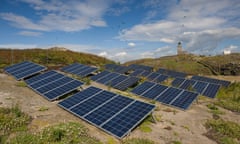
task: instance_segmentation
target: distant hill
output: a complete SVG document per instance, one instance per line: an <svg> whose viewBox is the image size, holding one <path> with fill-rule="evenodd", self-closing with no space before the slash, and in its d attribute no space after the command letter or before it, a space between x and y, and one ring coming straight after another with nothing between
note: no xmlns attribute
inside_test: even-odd
<svg viewBox="0 0 240 144"><path fill-rule="evenodd" d="M65 48L61 48L55 47L54 48L46 49L26 49L22 50L16 49L13 50L9 49L0 49L0 67L4 67L12 63L17 63L26 60L45 65L51 66L62 65L66 65L71 64L75 62L78 62L82 64L101 66L107 63L114 63L114 61L109 60L105 58L101 57L91 54L77 52L71 51Z"/></svg>
<svg viewBox="0 0 240 144"><path fill-rule="evenodd" d="M127 65L134 64L139 64L146 65L154 67L154 69L165 68L171 70L173 70L195 75L213 75L211 74L218 75L240 75L240 55L239 53L237 54L224 55L212 56L198 56L190 54L178 55L172 56L168 56L155 59L142 59L128 62L123 65Z"/></svg>

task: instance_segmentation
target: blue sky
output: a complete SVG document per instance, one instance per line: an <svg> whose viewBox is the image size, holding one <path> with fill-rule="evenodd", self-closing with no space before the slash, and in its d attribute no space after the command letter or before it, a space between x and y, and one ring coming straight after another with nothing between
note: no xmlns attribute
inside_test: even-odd
<svg viewBox="0 0 240 144"><path fill-rule="evenodd" d="M55 46L64 47L76 51L90 53L106 57L113 60L123 62L136 59L145 58L155 58L168 55L175 55L178 41L182 42L184 50L196 54L213 55L220 54L225 50L230 50L234 52L240 52L240 4L239 0L145 0L10 0L0 0L0 48L47 48Z"/></svg>

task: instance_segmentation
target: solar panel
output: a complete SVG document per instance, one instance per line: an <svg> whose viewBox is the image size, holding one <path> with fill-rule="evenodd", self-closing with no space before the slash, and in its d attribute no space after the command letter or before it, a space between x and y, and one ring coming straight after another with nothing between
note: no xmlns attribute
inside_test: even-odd
<svg viewBox="0 0 240 144"><path fill-rule="evenodd" d="M62 68L61 70L65 72L77 75L80 77L85 77L89 75L93 72L94 72L99 68L92 67L77 63L75 63L73 64Z"/></svg>
<svg viewBox="0 0 240 144"><path fill-rule="evenodd" d="M142 102L139 101L135 101L135 102L122 111L117 115L105 123L101 126L103 129L119 138L123 138L130 131L144 119L151 113L155 106Z"/></svg>
<svg viewBox="0 0 240 144"><path fill-rule="evenodd" d="M152 99L154 99L168 88L167 86L161 85L155 84L157 85L155 85L152 87L148 89L148 90L141 94L141 96Z"/></svg>
<svg viewBox="0 0 240 144"><path fill-rule="evenodd" d="M96 125L100 125L107 121L109 119L120 111L125 107L134 101L134 100L127 97L119 96L118 96L113 99L105 104L104 106L97 109L85 117L86 120Z"/></svg>
<svg viewBox="0 0 240 144"><path fill-rule="evenodd" d="M202 94L208 85L208 83L199 81L198 80L194 86L193 85L194 91L195 91L201 94Z"/></svg>
<svg viewBox="0 0 240 144"><path fill-rule="evenodd" d="M100 73L99 73L96 75L91 77L91 80L96 81L110 74L112 74L108 71L104 71Z"/></svg>
<svg viewBox="0 0 240 144"><path fill-rule="evenodd" d="M71 97L69 97L58 104L59 106L81 118L85 120L103 130L113 135L118 138L122 138L126 135L133 129L154 110L155 106L153 105L142 102L123 96L97 88L93 87L88 88L79 92Z"/></svg>
<svg viewBox="0 0 240 144"><path fill-rule="evenodd" d="M113 87L115 88L123 91L132 86L138 83L139 79L140 78L132 77L127 77L129 78L125 80L114 86Z"/></svg>
<svg viewBox="0 0 240 144"><path fill-rule="evenodd" d="M188 91L183 91L174 101L169 104L178 108L184 109L184 110L188 109L188 108L197 97L198 95L198 93L196 93Z"/></svg>
<svg viewBox="0 0 240 144"><path fill-rule="evenodd" d="M96 94L97 94L102 91L104 90L94 87L90 87L86 89L75 94L70 97L69 97L62 101L58 103L59 105L60 106L65 109L68 109L75 106L77 104L95 95Z"/></svg>
<svg viewBox="0 0 240 144"><path fill-rule="evenodd" d="M70 111L77 115L78 116L82 117L95 109L97 109L104 104L109 101L116 96L117 96L116 94L106 91L101 91L103 92L99 93L92 97L82 103L80 103L70 109Z"/></svg>
<svg viewBox="0 0 240 144"><path fill-rule="evenodd" d="M158 77L153 80L153 82L160 83L166 80L167 78L168 80L168 76L166 75L160 74Z"/></svg>
<svg viewBox="0 0 240 144"><path fill-rule="evenodd" d="M165 104L170 104L170 102L171 102L181 93L182 93L183 90L177 89L178 88L169 87L166 91L157 97L156 100Z"/></svg>
<svg viewBox="0 0 240 144"><path fill-rule="evenodd" d="M76 89L83 84L83 83L79 81L63 75L55 71L51 71L44 73L35 77L30 78L27 82L28 86L29 87L33 89L33 90L46 98L50 101L54 100Z"/></svg>
<svg viewBox="0 0 240 144"><path fill-rule="evenodd" d="M34 77L33 77L30 79L25 80L25 81L27 84L31 84L38 81L48 77L49 76L57 74L57 72L52 70L50 71L43 73L45 74L38 75Z"/></svg>
<svg viewBox="0 0 240 144"><path fill-rule="evenodd" d="M171 85L175 87L180 87L181 85L186 79L182 78L176 78L172 81Z"/></svg>
<svg viewBox="0 0 240 144"><path fill-rule="evenodd" d="M211 78L200 76L194 76L190 79L201 81L202 81L210 83L222 85L222 86L227 87L232 83L229 81L222 80Z"/></svg>
<svg viewBox="0 0 240 144"><path fill-rule="evenodd" d="M139 85L132 90L130 91L135 94L140 95L155 85L155 83L150 82L146 81L145 82Z"/></svg>
<svg viewBox="0 0 240 144"><path fill-rule="evenodd" d="M107 76L97 80L96 82L108 85L111 85L111 80L119 76L120 74L115 73L111 73Z"/></svg>
<svg viewBox="0 0 240 144"><path fill-rule="evenodd" d="M174 70L169 70L161 68L156 72L158 73L166 75L168 75L175 78L180 77L184 78L188 75L186 73L173 71Z"/></svg>
<svg viewBox="0 0 240 144"><path fill-rule="evenodd" d="M140 76L144 77L148 77L149 74L150 76L151 72L147 71L144 71L143 74L142 72Z"/></svg>
<svg viewBox="0 0 240 144"><path fill-rule="evenodd" d="M15 77L16 80L20 80L31 76L39 73L42 71L46 70L47 68L43 66L30 62L26 61L23 62L9 66L5 68L4 69L5 72Z"/></svg>
<svg viewBox="0 0 240 144"><path fill-rule="evenodd" d="M79 64L78 63L74 63L74 64L69 65L62 68L61 67L61 71L70 71L72 69L76 69L74 68L79 66Z"/></svg>
<svg viewBox="0 0 240 144"><path fill-rule="evenodd" d="M139 69L151 72L152 70L153 72L153 67L143 65L133 64L128 66L129 68L130 69L135 70L139 70Z"/></svg>
<svg viewBox="0 0 240 144"><path fill-rule="evenodd" d="M179 88L184 89L192 90L193 88L193 86L196 82L197 81L193 80L186 79L180 86Z"/></svg>
<svg viewBox="0 0 240 144"><path fill-rule="evenodd" d="M130 74L130 76L134 76L137 77L141 75L142 72L143 74L144 70L140 69L138 69L136 70Z"/></svg>
<svg viewBox="0 0 240 144"><path fill-rule="evenodd" d="M217 93L220 88L220 85L214 84L209 83L207 87L203 93L203 95L208 97L211 98L215 98L215 97Z"/></svg>
<svg viewBox="0 0 240 144"><path fill-rule="evenodd" d="M152 81L160 75L159 73L153 72L147 76L147 79L150 81Z"/></svg>
<svg viewBox="0 0 240 144"><path fill-rule="evenodd" d="M122 75L119 76L113 79L112 80L110 84L112 87L116 86L117 85L127 79L128 79L128 76Z"/></svg>

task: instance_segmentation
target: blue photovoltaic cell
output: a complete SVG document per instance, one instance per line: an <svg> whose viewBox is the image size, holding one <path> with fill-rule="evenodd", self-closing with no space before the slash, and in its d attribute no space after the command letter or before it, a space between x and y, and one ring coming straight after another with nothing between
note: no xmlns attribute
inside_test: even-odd
<svg viewBox="0 0 240 144"><path fill-rule="evenodd" d="M128 76L133 76L137 77L141 75L142 72L143 74L144 70L140 69L138 69L136 70Z"/></svg>
<svg viewBox="0 0 240 144"><path fill-rule="evenodd" d="M136 101L118 114L118 115L114 117L106 123L103 125L101 127L110 133L111 133L119 138L122 138L131 130L138 124L153 110L155 106L153 105L152 105L138 101Z"/></svg>
<svg viewBox="0 0 240 144"><path fill-rule="evenodd" d="M44 73L31 78L24 81L28 84L31 84L43 79L53 75L56 74L57 74L57 72L52 70L53 71L49 71Z"/></svg>
<svg viewBox="0 0 240 144"><path fill-rule="evenodd" d="M203 93L203 95L211 98L215 98L216 95L220 87L220 85L214 84L209 83L207 87Z"/></svg>
<svg viewBox="0 0 240 144"><path fill-rule="evenodd" d="M186 79L182 78L176 78L172 81L171 85L175 87L179 87Z"/></svg>
<svg viewBox="0 0 240 144"><path fill-rule="evenodd" d="M85 77L92 73L93 71L94 73L97 69L98 68L90 67L88 69L77 74L77 75L81 77Z"/></svg>
<svg viewBox="0 0 240 144"><path fill-rule="evenodd" d="M192 79L195 80L203 81L209 83L218 84L226 87L230 85L232 83L229 81L222 80L211 78L200 76L193 76Z"/></svg>
<svg viewBox="0 0 240 144"><path fill-rule="evenodd" d="M88 69L89 67L84 65L80 65L80 66L76 68L72 71L70 71L68 72L76 75L79 73L84 71Z"/></svg>
<svg viewBox="0 0 240 144"><path fill-rule="evenodd" d="M153 69L153 67L142 65L133 64L128 66L130 68L128 69L135 70L139 70L139 69L151 72Z"/></svg>
<svg viewBox="0 0 240 144"><path fill-rule="evenodd" d="M137 83L139 80L139 78L133 77L129 77L129 78L121 82L117 85L114 86L114 88L118 89L123 91L132 86L136 84L137 84Z"/></svg>
<svg viewBox="0 0 240 144"><path fill-rule="evenodd" d="M168 104L180 94L183 90L178 89L171 87L169 87L166 91L156 98L156 100L163 103Z"/></svg>
<svg viewBox="0 0 240 144"><path fill-rule="evenodd" d="M35 83L33 83L29 85L31 88L36 89L43 86L49 84L47 83L51 83L51 82L56 80L59 79L63 78L65 76L59 73L58 73L54 75L52 75L52 76L42 80Z"/></svg>
<svg viewBox="0 0 240 144"><path fill-rule="evenodd" d="M188 89L191 88L189 89L193 88L193 86L196 82L197 81L193 80L186 79L180 86L179 88L184 89Z"/></svg>
<svg viewBox="0 0 240 144"><path fill-rule="evenodd" d="M158 77L153 80L154 82L159 83L160 83L166 80L167 78L168 80L168 76L166 75L160 74Z"/></svg>
<svg viewBox="0 0 240 144"><path fill-rule="evenodd" d="M93 87L90 87L62 101L58 105L68 111L89 122L93 124L103 130L113 135L118 138L122 138L126 135L133 129L142 121L154 110L155 106L153 105L142 102L126 97L119 95Z"/></svg>
<svg viewBox="0 0 240 144"><path fill-rule="evenodd" d="M97 81L97 80L109 75L111 73L108 71L104 71L96 75L91 77L91 80L96 81Z"/></svg>
<svg viewBox="0 0 240 144"><path fill-rule="evenodd" d="M149 89L145 92L141 94L143 96L147 98L154 99L165 90L169 87L162 85L157 85L159 84L156 85L153 87Z"/></svg>
<svg viewBox="0 0 240 144"><path fill-rule="evenodd" d="M47 92L48 93L41 94L44 96L49 100L51 101L56 99L76 89L80 86L84 84L83 83L77 80L74 80L66 84L54 89Z"/></svg>
<svg viewBox="0 0 240 144"><path fill-rule="evenodd" d="M27 81L28 86L33 89L33 90L46 98L51 101L56 99L63 95L68 93L76 89L83 84L83 83L79 81L63 75L55 71L50 71L45 73L44 73L35 77L33 77Z"/></svg>
<svg viewBox="0 0 240 144"><path fill-rule="evenodd" d="M81 117L95 109L99 106L103 104L112 98L118 95L115 94L107 91L104 91L87 100L85 102L75 106L74 107L70 109L70 111L77 115Z"/></svg>
<svg viewBox="0 0 240 144"><path fill-rule="evenodd" d="M46 70L47 68L43 66L30 62L26 61L24 61L24 62L12 65L8 67L4 68L4 71L11 75L15 77L15 79L20 80L31 76L39 73L42 71Z"/></svg>
<svg viewBox="0 0 240 144"><path fill-rule="evenodd" d="M209 83L199 81L198 80L194 86L193 85L194 91L195 91L201 94L203 93L203 92L206 88L208 84Z"/></svg>
<svg viewBox="0 0 240 144"><path fill-rule="evenodd" d="M19 68L27 65L31 63L27 61L25 61L20 63L19 63L9 66L3 69L5 70L5 71L9 73L10 72L17 70Z"/></svg>
<svg viewBox="0 0 240 144"><path fill-rule="evenodd" d="M62 68L60 69L63 71L68 71L75 68L76 67L80 65L78 63L74 63L74 64L69 65Z"/></svg>
<svg viewBox="0 0 240 144"><path fill-rule="evenodd" d="M112 80L110 84L112 87L116 86L117 85L123 81L129 78L127 77L129 76L121 75L113 79Z"/></svg>
<svg viewBox="0 0 240 144"><path fill-rule="evenodd" d="M150 88L154 86L155 84L156 83L148 82L147 81L138 86L134 88L131 92L135 94L140 95Z"/></svg>
<svg viewBox="0 0 240 144"><path fill-rule="evenodd" d="M186 73L173 71L174 70L169 70L161 68L157 71L157 72L161 74L168 75L172 77L176 77L174 78L180 77L184 78L188 75Z"/></svg>
<svg viewBox="0 0 240 144"><path fill-rule="evenodd" d="M94 87L90 87L86 89L77 93L58 103L59 105L65 109L68 109L85 100L88 98L92 97L93 96L101 91L102 91L104 90Z"/></svg>
<svg viewBox="0 0 240 144"><path fill-rule="evenodd" d="M183 93L182 93L171 103L169 104L171 105L185 110L188 109L188 108L196 98L197 98L198 94L193 92L187 91L183 91Z"/></svg>
<svg viewBox="0 0 240 144"><path fill-rule="evenodd" d="M97 80L96 82L104 84L111 84L111 80L119 76L121 74L114 73L109 74L107 77L103 77L103 78Z"/></svg>
<svg viewBox="0 0 240 144"><path fill-rule="evenodd" d="M73 81L73 79L69 77L64 77L60 79L59 79L48 84L36 89L36 91L37 91L42 94L54 89L67 83L71 81Z"/></svg>
<svg viewBox="0 0 240 144"><path fill-rule="evenodd" d="M152 81L160 75L161 74L153 72L147 76L147 79L150 81Z"/></svg>
<svg viewBox="0 0 240 144"><path fill-rule="evenodd" d="M148 71L143 71L145 72L141 73L141 76L146 77L152 73Z"/></svg>
<svg viewBox="0 0 240 144"><path fill-rule="evenodd" d="M103 106L97 109L85 117L86 120L96 125L100 125L104 123L106 121L112 117L118 112L128 105L135 100L126 97L120 96L118 96L116 97L107 103Z"/></svg>

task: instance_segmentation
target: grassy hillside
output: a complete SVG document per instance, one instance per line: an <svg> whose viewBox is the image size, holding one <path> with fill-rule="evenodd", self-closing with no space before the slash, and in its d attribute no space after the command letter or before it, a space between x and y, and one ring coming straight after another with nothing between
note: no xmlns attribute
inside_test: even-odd
<svg viewBox="0 0 240 144"><path fill-rule="evenodd" d="M236 54L215 56L198 56L187 54L186 55L182 55L168 56L155 59L144 59L133 61L131 61L124 64L126 65L135 64L139 64L146 65L154 67L154 69L165 68L171 70L173 70L183 72L190 74L199 75L197 74L205 75L209 75L216 74L214 75L223 74L222 69L226 68L230 71L234 68L235 72L239 70L235 68L240 66L240 54ZM234 67L226 67L226 66L231 63L235 63Z"/></svg>
<svg viewBox="0 0 240 144"><path fill-rule="evenodd" d="M103 65L107 63L114 63L114 62L105 58L90 54L74 52L69 50L63 51L64 50L48 49L49 50L43 49L34 49L16 50L4 49L0 49L0 67L4 67L12 63L17 63L26 60L38 63L40 64L52 66L57 65L64 65L71 64L75 62L79 62L79 63L92 65L99 66Z"/></svg>

